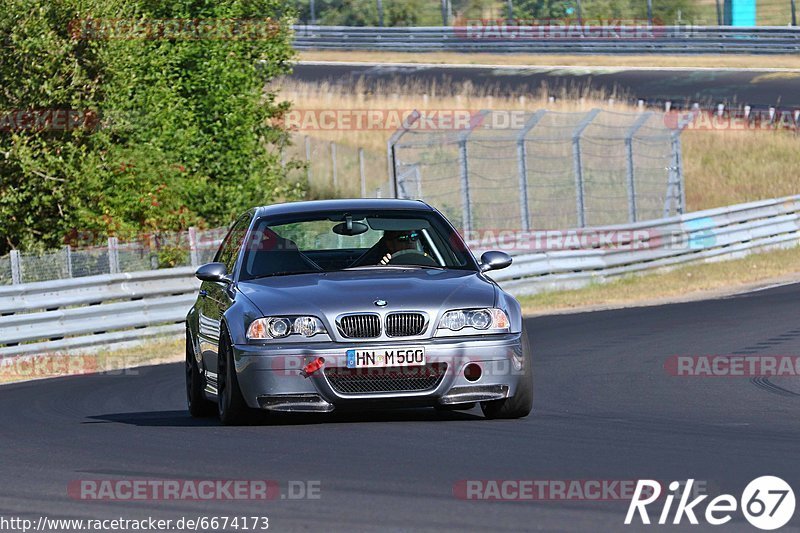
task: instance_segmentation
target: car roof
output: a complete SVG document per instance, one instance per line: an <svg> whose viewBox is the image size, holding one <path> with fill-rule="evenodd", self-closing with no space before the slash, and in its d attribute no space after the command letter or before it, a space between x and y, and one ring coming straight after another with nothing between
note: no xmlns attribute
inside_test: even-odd
<svg viewBox="0 0 800 533"><path fill-rule="evenodd" d="M434 210L427 204L419 200L395 199L382 199L342 199L290 202L263 206L256 209L256 216L277 216L291 214L346 210L423 210L430 211Z"/></svg>

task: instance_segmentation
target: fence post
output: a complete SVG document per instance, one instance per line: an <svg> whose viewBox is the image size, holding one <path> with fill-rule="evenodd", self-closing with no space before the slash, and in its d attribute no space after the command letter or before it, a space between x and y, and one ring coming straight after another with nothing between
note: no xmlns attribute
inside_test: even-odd
<svg viewBox="0 0 800 533"><path fill-rule="evenodd" d="M388 174L391 197L396 198L398 197L396 165L397 167L395 146L401 138L421 116L419 111L415 110L404 119L403 123L399 129L395 131L387 142L387 152Z"/></svg>
<svg viewBox="0 0 800 533"><path fill-rule="evenodd" d="M110 274L114 274L119 273L118 239L115 237L108 237L108 252L109 270Z"/></svg>
<svg viewBox="0 0 800 533"><path fill-rule="evenodd" d="M199 266L199 255L197 233L197 228L193 226L188 228L188 237L189 241L190 251L191 266L195 267Z"/></svg>
<svg viewBox="0 0 800 533"><path fill-rule="evenodd" d="M586 227L585 196L582 162L580 143L580 138L584 131L599 113L601 109L593 109L580 121L573 133L572 139L573 145L573 158L576 186L576 206L578 227L582 228Z"/></svg>
<svg viewBox="0 0 800 533"><path fill-rule="evenodd" d="M358 154L359 162L360 184L361 198L366 198L366 177L365 170L364 149L359 147Z"/></svg>
<svg viewBox="0 0 800 533"><path fill-rule="evenodd" d="M675 163L675 178L678 191L677 202L678 200L677 213L682 214L686 212L686 204L684 180L682 165L682 146L680 138L680 130L674 134L672 143Z"/></svg>
<svg viewBox="0 0 800 533"><path fill-rule="evenodd" d="M66 270L66 274L68 278L73 278L72 259L72 253L70 245L65 245L64 248L65 262Z"/></svg>
<svg viewBox="0 0 800 533"><path fill-rule="evenodd" d="M467 148L467 143L466 139L462 139L459 143L459 162L461 189L462 209L462 228L466 236L471 230L472 215L471 210L471 202L469 184L468 157Z"/></svg>
<svg viewBox="0 0 800 533"><path fill-rule="evenodd" d="M20 254L18 250L10 250L10 259L12 279L12 284L22 284L21 265Z"/></svg>
<svg viewBox="0 0 800 533"><path fill-rule="evenodd" d="M530 231L530 218L528 194L527 179L527 155L526 136L540 121L547 112L547 110L538 110L527 120L517 139L518 176L519 180L520 202L520 217L523 231Z"/></svg>
<svg viewBox="0 0 800 533"><path fill-rule="evenodd" d="M490 114L490 110L481 110L475 120L471 122L469 128L459 136L459 161L461 188L462 210L462 226L465 237L473 228L473 215L470 190L468 157L467 144L469 137L477 126L484 123L486 117Z"/></svg>
<svg viewBox="0 0 800 533"><path fill-rule="evenodd" d="M305 135L305 141L306 167L307 183L309 187L311 184L312 173L311 168L311 147L309 135Z"/></svg>
<svg viewBox="0 0 800 533"><path fill-rule="evenodd" d="M338 188L337 164L336 149L336 143L331 141L330 146L331 159L332 167L332 183L334 192L336 192Z"/></svg>
<svg viewBox="0 0 800 533"><path fill-rule="evenodd" d="M625 138L626 155L627 187L629 210L629 222L633 223L637 221L637 205L633 145L633 138L638 131L647 121L653 114L649 112L640 115L628 131Z"/></svg>

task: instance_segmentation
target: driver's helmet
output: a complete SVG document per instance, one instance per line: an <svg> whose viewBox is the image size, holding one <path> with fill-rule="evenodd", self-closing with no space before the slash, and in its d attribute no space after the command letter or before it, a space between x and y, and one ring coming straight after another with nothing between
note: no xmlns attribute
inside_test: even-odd
<svg viewBox="0 0 800 533"><path fill-rule="evenodd" d="M398 244L398 248L405 249L411 249L422 250L422 246L420 240L420 232L416 230L388 230L384 232L384 239L393 241Z"/></svg>

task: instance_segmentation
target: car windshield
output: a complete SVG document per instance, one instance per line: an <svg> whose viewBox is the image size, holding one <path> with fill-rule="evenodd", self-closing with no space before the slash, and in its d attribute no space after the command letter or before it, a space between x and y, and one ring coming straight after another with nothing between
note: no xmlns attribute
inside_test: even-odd
<svg viewBox="0 0 800 533"><path fill-rule="evenodd" d="M460 236L436 212L407 210L399 211L384 211L377 211L312 213L280 218L264 218L257 220L251 233L245 241L246 248L240 278L244 280L275 276L354 269L403 267L476 270L475 262Z"/></svg>

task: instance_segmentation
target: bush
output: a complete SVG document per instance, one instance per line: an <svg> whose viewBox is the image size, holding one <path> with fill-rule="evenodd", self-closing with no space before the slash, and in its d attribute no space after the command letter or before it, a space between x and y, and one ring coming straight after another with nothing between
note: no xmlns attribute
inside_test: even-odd
<svg viewBox="0 0 800 533"><path fill-rule="evenodd" d="M176 0L168 3L145 0L0 0L0 31L6 37L0 61L0 151L0 256L11 248L57 247L68 234L93 232L102 240L110 234L125 238L139 232L175 231L193 224L223 225L246 207L303 194L299 186L285 182L279 160L270 146L287 142L275 119L285 111L264 88L268 80L289 72L292 53L288 19L282 12L284 3L278 0ZM106 18L140 19L275 19L275 30L262 39L75 39L76 21ZM2 117L12 110L43 110L68 109L84 112L85 127L63 130L3 127Z"/></svg>

